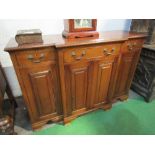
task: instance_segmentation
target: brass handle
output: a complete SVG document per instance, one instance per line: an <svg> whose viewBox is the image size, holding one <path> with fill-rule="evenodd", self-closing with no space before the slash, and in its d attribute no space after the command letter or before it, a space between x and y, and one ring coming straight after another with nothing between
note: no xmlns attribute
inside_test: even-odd
<svg viewBox="0 0 155 155"><path fill-rule="evenodd" d="M115 50L115 48L112 48L111 52L114 52Z"/></svg>
<svg viewBox="0 0 155 155"><path fill-rule="evenodd" d="M34 63L40 63L43 58L45 57L44 53L41 53L39 58L38 59L34 59L33 55L29 54L31 55L28 55L27 59L33 62Z"/></svg>
<svg viewBox="0 0 155 155"><path fill-rule="evenodd" d="M75 51L71 52L72 57L73 57L77 60L81 60L83 56L87 55L86 54L85 50L84 52L83 50L81 56L79 56L77 57L75 52L73 52Z"/></svg>
<svg viewBox="0 0 155 155"><path fill-rule="evenodd" d="M41 53L39 59L43 59L45 57L44 53Z"/></svg>
<svg viewBox="0 0 155 155"><path fill-rule="evenodd" d="M82 56L86 55L86 52L84 50L82 53Z"/></svg>
<svg viewBox="0 0 155 155"><path fill-rule="evenodd" d="M36 63L40 63L42 61L40 60L34 60L31 62Z"/></svg>
<svg viewBox="0 0 155 155"><path fill-rule="evenodd" d="M75 52L71 52L71 54L73 57L77 55L76 54Z"/></svg>
<svg viewBox="0 0 155 155"><path fill-rule="evenodd" d="M112 54L115 50L115 48L112 48L110 52L106 49L103 50L104 54L107 56Z"/></svg>
<svg viewBox="0 0 155 155"><path fill-rule="evenodd" d="M29 54L31 55L28 55L27 59L29 60L33 60L34 59L33 55Z"/></svg>
<svg viewBox="0 0 155 155"><path fill-rule="evenodd" d="M133 45L131 44L129 44L127 45L129 50L132 51L133 47Z"/></svg>
<svg viewBox="0 0 155 155"><path fill-rule="evenodd" d="M137 45L137 43L133 43L133 47Z"/></svg>
<svg viewBox="0 0 155 155"><path fill-rule="evenodd" d="M129 47L129 50L132 51L134 49L131 47Z"/></svg>

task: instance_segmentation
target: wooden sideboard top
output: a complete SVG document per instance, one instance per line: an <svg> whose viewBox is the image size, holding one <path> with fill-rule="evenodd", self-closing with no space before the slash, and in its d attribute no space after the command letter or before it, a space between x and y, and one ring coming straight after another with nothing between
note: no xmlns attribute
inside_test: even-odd
<svg viewBox="0 0 155 155"><path fill-rule="evenodd" d="M11 38L4 50L9 52L19 50L29 49L41 47L55 46L56 48L69 47L73 46L86 45L100 43L113 42L120 41L124 41L133 38L142 38L147 36L146 33L133 33L126 31L107 31L105 32L100 32L99 34L99 38L86 38L70 39L66 39L62 37L62 34L56 35L43 35L43 43L31 44L18 45L15 39L16 38Z"/></svg>

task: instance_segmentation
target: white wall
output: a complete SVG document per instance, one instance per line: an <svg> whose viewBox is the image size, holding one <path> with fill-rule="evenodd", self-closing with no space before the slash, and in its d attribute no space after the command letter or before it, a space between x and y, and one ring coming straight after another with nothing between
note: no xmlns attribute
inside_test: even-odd
<svg viewBox="0 0 155 155"><path fill-rule="evenodd" d="M6 19L8 20L0 20L0 60L4 68L8 79L12 89L15 96L19 96L21 95L21 91L17 80L15 72L13 68L11 60L8 53L3 51L4 48L7 43L11 37L14 37L17 31L17 30L24 29L33 29L40 28L44 35L45 34L61 34L63 30L63 19L42 20L10 20ZM130 26L130 22L131 20L122 19L118 19L104 20L98 19L97 31L101 31L120 30L128 30Z"/></svg>

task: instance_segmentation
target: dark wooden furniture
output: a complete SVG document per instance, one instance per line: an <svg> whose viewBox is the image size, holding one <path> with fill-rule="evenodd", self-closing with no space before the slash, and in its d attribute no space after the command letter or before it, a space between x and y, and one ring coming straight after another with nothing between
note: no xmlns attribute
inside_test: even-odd
<svg viewBox="0 0 155 155"><path fill-rule="evenodd" d="M99 37L99 33L96 31L97 23L97 19L65 19L64 22L64 27L63 36L70 39L78 38L91 37L95 37L93 38L97 37L95 38ZM87 20L85 21L89 20L90 24L91 25L85 26L87 27L83 26L76 27L76 21L80 21L79 22L82 20Z"/></svg>
<svg viewBox="0 0 155 155"><path fill-rule="evenodd" d="M28 108L32 124L33 129L39 128L46 123L51 120L54 122L63 121L67 123L79 116L83 114L100 108L105 110L111 108L112 104L118 99L123 100L127 99L129 90L143 43L146 35L142 33L131 33L119 31L114 31L101 33L98 39L83 38L75 39L65 39L60 35L43 36L44 43L40 44L34 44L18 46L14 39L12 38L4 50L9 52L14 65L24 98Z"/></svg>
<svg viewBox="0 0 155 155"><path fill-rule="evenodd" d="M132 32L143 32L147 33L147 36L145 40L145 44L155 44L155 19L133 19L131 23L130 30Z"/></svg>
<svg viewBox="0 0 155 155"><path fill-rule="evenodd" d="M15 134L14 129L14 118L15 116L14 111L16 104L16 102L11 91L9 84L6 78L5 74L1 65L0 63L0 134ZM6 91L8 98L9 102L8 102L4 100L4 95Z"/></svg>
<svg viewBox="0 0 155 155"><path fill-rule="evenodd" d="M142 49L142 50L138 64L134 77L131 88L136 92L144 97L147 102L149 102L155 99L155 45L147 45L145 44Z"/></svg>
<svg viewBox="0 0 155 155"><path fill-rule="evenodd" d="M154 99L155 99L155 19L133 19L131 25L131 31L138 32L146 32L148 35L145 40L145 46L144 44L142 50L138 64L133 80L131 88L139 94L143 96L148 103Z"/></svg>

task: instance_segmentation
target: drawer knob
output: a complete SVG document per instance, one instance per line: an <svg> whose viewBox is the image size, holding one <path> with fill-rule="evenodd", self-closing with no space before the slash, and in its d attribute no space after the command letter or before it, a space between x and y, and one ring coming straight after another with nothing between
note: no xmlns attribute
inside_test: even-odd
<svg viewBox="0 0 155 155"><path fill-rule="evenodd" d="M131 44L129 44L127 45L129 50L132 51L133 49L133 45Z"/></svg>

